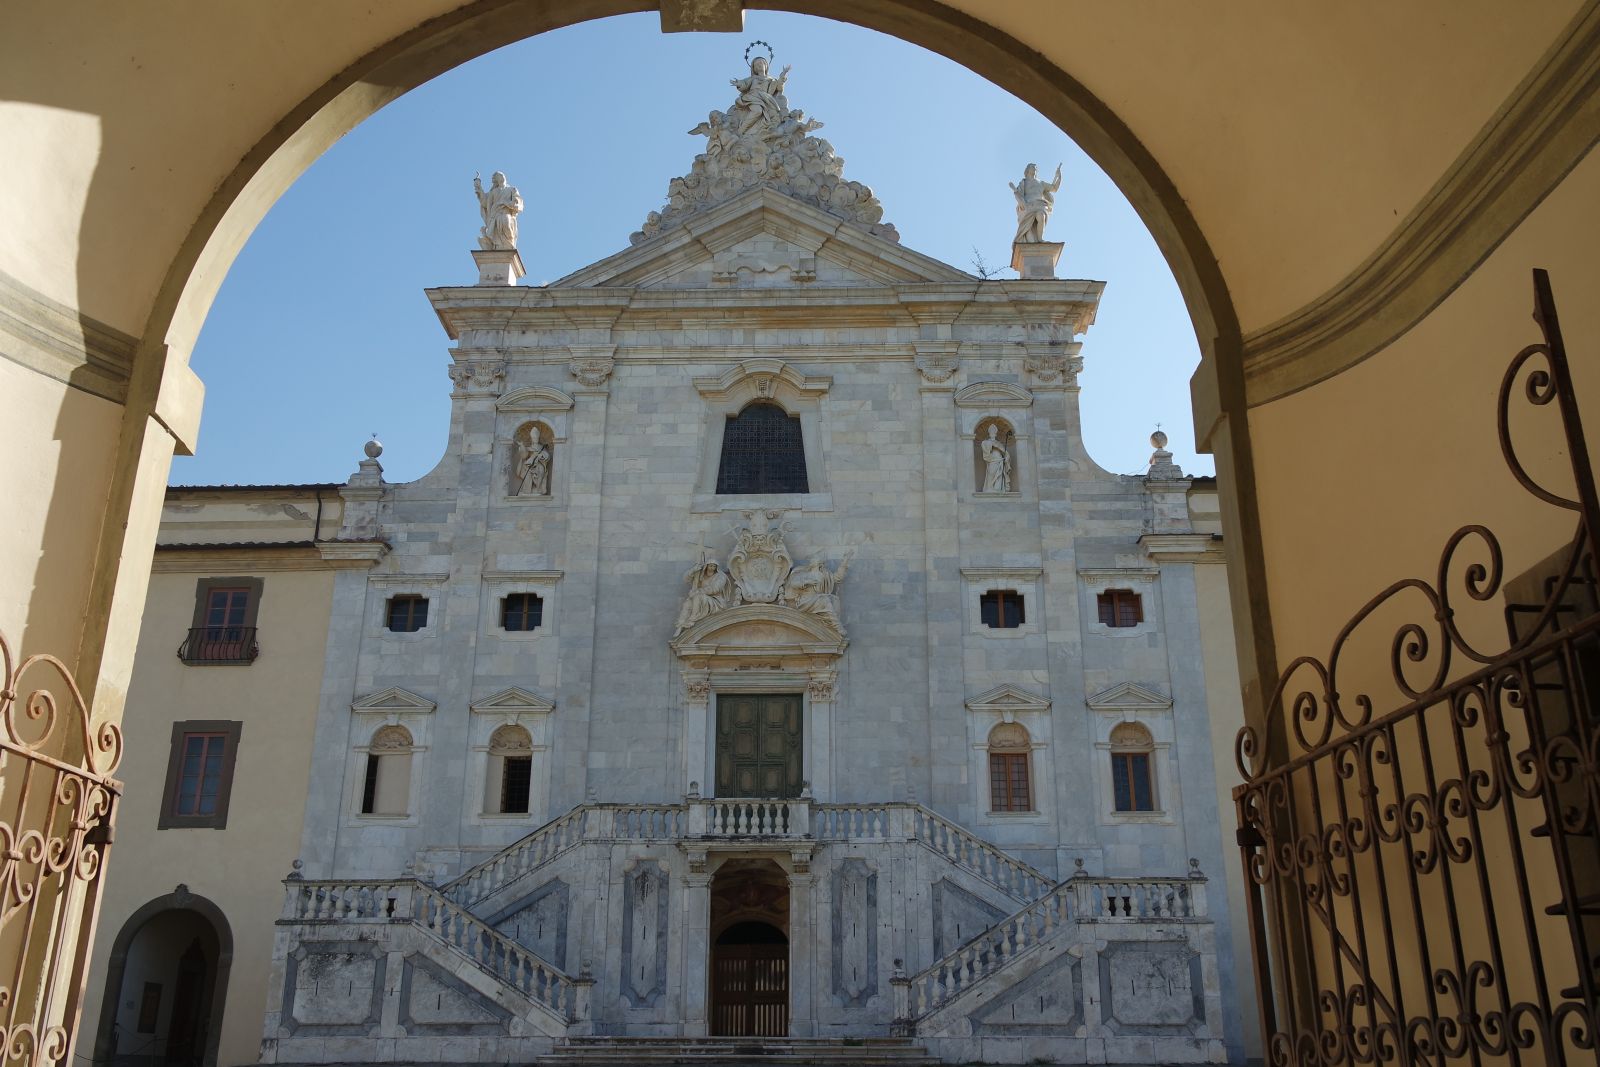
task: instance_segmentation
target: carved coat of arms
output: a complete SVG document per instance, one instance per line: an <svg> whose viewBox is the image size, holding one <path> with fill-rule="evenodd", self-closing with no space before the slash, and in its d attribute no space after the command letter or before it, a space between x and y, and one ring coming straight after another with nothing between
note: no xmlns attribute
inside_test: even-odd
<svg viewBox="0 0 1600 1067"><path fill-rule="evenodd" d="M845 577L850 557L848 553L835 570L816 558L796 567L783 538L790 524L782 521L775 527L770 524L781 517L780 510L744 512L745 525L734 529L735 545L725 570L702 550L696 564L684 575L689 588L675 626L675 636L717 612L744 604L777 604L818 616L843 637L837 590Z"/></svg>

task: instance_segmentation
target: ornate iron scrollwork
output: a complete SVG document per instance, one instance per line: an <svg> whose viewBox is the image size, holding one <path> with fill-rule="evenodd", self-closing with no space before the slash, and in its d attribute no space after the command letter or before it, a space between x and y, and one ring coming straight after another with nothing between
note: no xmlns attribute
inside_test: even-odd
<svg viewBox="0 0 1600 1067"><path fill-rule="evenodd" d="M121 784L111 776L122 756L122 733L114 722L92 727L89 710L69 669L56 657L38 653L16 663L5 637L0 634L0 1066L62 1064L70 1058L99 900L99 891ZM25 692L22 684L42 675L37 687Z"/></svg>
<svg viewBox="0 0 1600 1067"><path fill-rule="evenodd" d="M1501 452L1513 478L1533 500L1576 518L1576 531L1561 551L1526 576L1507 578L1503 543L1486 524L1464 525L1447 539L1433 577L1398 580L1367 601L1337 635L1326 658L1302 656L1284 670L1267 709L1265 733L1247 726L1236 739L1236 762L1245 782L1235 794L1268 1062L1286 1067L1361 1063L1594 1064L1600 1021L1600 585L1595 571L1600 508L1548 277L1535 270L1535 315L1545 339L1515 354L1499 387L1496 417ZM1512 431L1518 397L1530 407L1558 410L1575 486L1570 495L1540 482L1517 456ZM1504 599L1505 638L1492 646L1463 623L1463 609ZM1376 628L1389 625L1387 671L1362 659Z"/></svg>

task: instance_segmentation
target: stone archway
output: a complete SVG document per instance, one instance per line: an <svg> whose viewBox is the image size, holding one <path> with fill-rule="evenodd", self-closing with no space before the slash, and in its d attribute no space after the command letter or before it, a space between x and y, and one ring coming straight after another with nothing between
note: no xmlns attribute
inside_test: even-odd
<svg viewBox="0 0 1600 1067"><path fill-rule="evenodd" d="M713 1036L772 1038L788 1036L790 1027L790 890L785 872L774 861L758 859L730 859L719 868L711 884L708 970L710 977L710 1029Z"/></svg>
<svg viewBox="0 0 1600 1067"><path fill-rule="evenodd" d="M144 1056L154 1065L180 1063L216 1067L233 953L233 937L227 918L214 902L192 893L181 883L173 893L149 901L126 920L114 941L109 956L93 1055L95 1064L112 1064L124 1056ZM118 1021L135 1020L134 1033L128 1034ZM137 990L129 986L130 980L141 984ZM145 990L153 984L153 996Z"/></svg>

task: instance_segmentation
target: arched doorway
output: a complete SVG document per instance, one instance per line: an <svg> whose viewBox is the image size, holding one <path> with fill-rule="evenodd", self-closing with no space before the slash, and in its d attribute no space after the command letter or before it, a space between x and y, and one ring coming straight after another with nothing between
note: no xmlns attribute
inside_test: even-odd
<svg viewBox="0 0 1600 1067"><path fill-rule="evenodd" d="M192 894L181 884L174 893L151 901L130 916L118 934L110 957L93 1059L95 1064L143 1067L215 1067L232 955L231 929L215 903Z"/></svg>
<svg viewBox="0 0 1600 1067"><path fill-rule="evenodd" d="M732 860L717 872L711 892L710 999L710 1029L713 1036L768 1038L786 1037L789 1032L790 967L788 928L789 894L785 873L770 860Z"/></svg>

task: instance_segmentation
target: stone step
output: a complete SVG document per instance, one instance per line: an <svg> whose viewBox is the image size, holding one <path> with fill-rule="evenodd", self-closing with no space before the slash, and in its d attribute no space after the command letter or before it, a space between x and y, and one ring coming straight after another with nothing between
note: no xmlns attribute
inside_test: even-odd
<svg viewBox="0 0 1600 1067"><path fill-rule="evenodd" d="M901 1038L804 1038L587 1036L559 1039L552 1053L534 1062L549 1067L578 1064L592 1065L607 1064L715 1065L721 1067L751 1064L773 1065L834 1064L878 1064L896 1067L928 1067L939 1062L922 1047Z"/></svg>

